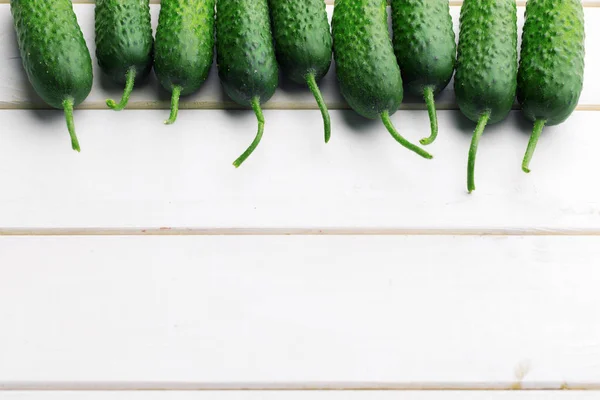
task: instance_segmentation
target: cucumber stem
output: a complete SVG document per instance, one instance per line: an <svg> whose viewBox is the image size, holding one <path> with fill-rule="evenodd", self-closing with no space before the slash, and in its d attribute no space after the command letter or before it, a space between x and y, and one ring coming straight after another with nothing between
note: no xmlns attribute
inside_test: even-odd
<svg viewBox="0 0 600 400"><path fill-rule="evenodd" d="M424 99L426 103L430 119L431 133L429 137L421 139L420 142L423 145L429 145L433 143L436 139L438 134L438 125L437 114L434 95L434 87L429 86L424 89Z"/></svg>
<svg viewBox="0 0 600 400"><path fill-rule="evenodd" d="M306 77L308 86L313 94L321 111L324 123L325 137L325 143L329 142L331 135L331 127L330 116L326 105L321 92L317 84L314 73L310 72Z"/></svg>
<svg viewBox="0 0 600 400"><path fill-rule="evenodd" d="M537 144L547 120L543 119L537 119L534 124L533 131L529 141L527 150L522 163L522 170L526 173L530 173L529 164L535 151Z"/></svg>
<svg viewBox="0 0 600 400"><path fill-rule="evenodd" d="M117 105L114 100L110 99L106 100L106 103L108 107L116 111L120 111L124 109L128 102L134 86L136 74L136 70L135 67L131 67L127 72L126 77L126 83L124 91L121 100Z"/></svg>
<svg viewBox="0 0 600 400"><path fill-rule="evenodd" d="M176 121L178 113L179 105L179 101L181 93L182 87L180 86L174 86L173 88L171 102L171 107L169 119L164 122L165 124L170 125L174 123Z"/></svg>
<svg viewBox="0 0 600 400"><path fill-rule="evenodd" d="M258 130L256 136L254 140L249 147L238 159L234 161L233 165L237 168L250 156L257 147L261 140L263 135L265 122L264 118L260 104L260 97L256 97L252 99L251 105L256 115L258 122Z"/></svg>
<svg viewBox="0 0 600 400"><path fill-rule="evenodd" d="M483 132L486 126L489 121L491 114L491 110L486 110L480 117L473 135L469 151L467 184L469 193L475 190L475 182L474 173L476 158L478 147L479 142Z"/></svg>
<svg viewBox="0 0 600 400"><path fill-rule="evenodd" d="M403 146L408 149L427 159L431 159L434 157L426 151L415 145L411 143L399 134L393 125L391 121L390 116L388 111L385 111L380 114L383 123L393 138Z"/></svg>
<svg viewBox="0 0 600 400"><path fill-rule="evenodd" d="M63 101L62 104L70 137L71 139L72 149L80 153L80 146L76 135L74 123L73 112L73 98L68 98Z"/></svg>

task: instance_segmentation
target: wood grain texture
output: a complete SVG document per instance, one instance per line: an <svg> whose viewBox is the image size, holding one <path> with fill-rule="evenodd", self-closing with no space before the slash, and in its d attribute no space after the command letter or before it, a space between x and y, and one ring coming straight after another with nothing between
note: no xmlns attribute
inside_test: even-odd
<svg viewBox="0 0 600 400"><path fill-rule="evenodd" d="M163 126L164 111L78 111L74 114L83 153L72 152L61 111L0 110L4 128L0 133L0 226L5 234L14 229L36 234L37 229L90 228L92 233L107 229L140 233L147 228L169 233L167 228L219 233L223 230L258 233L273 230L280 233L378 233L535 233L600 233L600 186L595 183L598 160L600 112L576 112L566 123L546 130L531 165L533 172L529 176L521 172L520 163L527 144L530 125L515 111L504 123L490 127L482 139L476 174L478 189L472 196L466 193L467 152L473 126L455 111L440 112L440 137L430 150L436 158L424 161L398 145L378 122L368 122L349 111L332 111L333 140L326 146L322 141L322 122L317 111L265 111L266 129L263 143L243 168L235 169L231 164L255 134L255 118L251 111L182 111L176 126ZM413 141L429 132L427 112L403 110L392 117L401 132Z"/></svg>
<svg viewBox="0 0 600 400"><path fill-rule="evenodd" d="M102 111L106 97L119 97L121 89L109 84L96 67L95 90L74 117L84 152L76 154L70 150L62 112L46 110L27 82L20 66L7 0L0 0L0 379L0 400L155 400L201 398L224 400L381 400L396 399L441 400L510 399L589 400L598 392L546 391L500 391L512 389L600 389L600 320L597 316L600 248L600 186L596 184L600 91L599 65L600 2L585 0L588 44L585 88L578 111L565 124L545 130L527 177L519 169L531 126L515 111L505 123L488 128L481 144L477 168L478 190L470 197L465 190L466 156L473 126L456 111L440 111L440 138L430 149L436 159L424 161L395 144L379 123L371 123L346 110L332 70L321 85L331 111L334 135L329 146L322 143L322 121L309 91L285 83L267 105L265 138L254 156L238 171L230 163L245 149L256 129L253 113L239 110L222 93L215 69L201 92L184 99L176 126L163 127L169 98L153 79L133 94L130 112ZM429 132L429 120L419 99L406 99L403 110L392 117L401 132L414 142ZM76 4L75 8L93 54L93 4ZM439 109L457 109L451 85L438 100ZM334 389L395 389L400 391L330 391ZM232 391L239 389L286 389L282 392ZM407 389L465 389L469 391L412 391ZM460 2L452 1L456 28ZM159 6L153 1L153 19L155 27Z"/></svg>
<svg viewBox="0 0 600 400"><path fill-rule="evenodd" d="M48 108L32 90L22 69L12 25L8 4L0 4L0 66L3 78L0 84L0 108ZM600 8L586 7L586 26L587 44L586 69L584 89L580 101L580 108L590 107L600 110L600 74L594 72L600 70L600 49L592 44L600 40ZM203 109L240 108L223 93L218 79L216 65L213 65L211 74L203 87L195 94L182 98L181 108ZM271 100L264 105L268 109L317 109L315 102L308 89L283 80L281 86ZM128 109L167 109L169 105L169 94L162 90L153 73L148 83L135 89L132 95ZM101 72L94 57L95 84L91 94L79 108L105 109L105 99L110 98L119 98L123 89L111 83ZM324 98L330 109L344 109L349 108L339 92L335 74L335 64L321 83ZM92 55L95 51L94 36L94 6L90 4L76 4L75 9ZM437 99L439 109L457 109L452 82ZM402 109L425 109L423 101L417 98L406 96ZM455 24L455 31L458 40L458 24L460 7L454 5L451 10ZM159 5L152 5L153 26L155 31L158 18ZM523 24L524 7L519 7L519 33ZM328 5L328 12L331 17L333 7Z"/></svg>
<svg viewBox="0 0 600 400"><path fill-rule="evenodd" d="M378 236L296 237L292 236L212 237L0 237L0 342L0 385L9 389L32 382L78 387L195 388L407 387L529 388L598 387L600 373L600 319L597 314L599 270L591 261L600 258L600 239L593 237L447 237Z"/></svg>

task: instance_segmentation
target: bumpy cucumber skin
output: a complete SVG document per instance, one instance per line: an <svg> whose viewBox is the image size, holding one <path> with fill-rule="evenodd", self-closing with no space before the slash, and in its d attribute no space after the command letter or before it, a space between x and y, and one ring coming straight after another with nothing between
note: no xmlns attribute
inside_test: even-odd
<svg viewBox="0 0 600 400"><path fill-rule="evenodd" d="M431 87L435 95L443 90L449 83L454 72L456 60L456 41L450 9L448 0L391 0L394 50L400 67L405 88L409 93L422 97L425 87Z"/></svg>
<svg viewBox="0 0 600 400"><path fill-rule="evenodd" d="M510 111L515 100L517 81L518 56L517 49L517 17L516 0L464 0L460 17L460 27L456 73L454 85L458 104L464 115L476 123L483 112L490 110L489 124L495 123L504 119Z"/></svg>
<svg viewBox="0 0 600 400"><path fill-rule="evenodd" d="M236 102L242 105L250 106L254 98L258 97L261 103L268 101L273 95L278 85L278 66L273 41L268 5L267 0L217 0L217 61L220 79L226 93Z"/></svg>
<svg viewBox="0 0 600 400"><path fill-rule="evenodd" d="M366 118L377 119L385 110L392 114L397 111L403 99L403 87L401 73L394 52L388 28L387 4L386 0L336 0L334 10L332 23L334 54L337 75L341 92L348 103L356 112Z"/></svg>
<svg viewBox="0 0 600 400"><path fill-rule="evenodd" d="M518 100L522 107L526 117L532 121L541 119L546 120L546 125L556 125L562 123L571 115L578 103L583 86L585 47L584 12L581 0L528 0L527 5L518 78Z"/></svg>
<svg viewBox="0 0 600 400"><path fill-rule="evenodd" d="M214 28L215 0L162 0L155 42L154 70L161 84L166 90L171 91L176 87L181 87L181 95L188 95L198 90L207 78L213 62L214 52Z"/></svg>
<svg viewBox="0 0 600 400"><path fill-rule="evenodd" d="M11 0L11 10L13 17L23 65L29 80L34 89L47 104L55 108L63 109L63 101L71 99L74 106L80 105L90 93L93 82L93 73L91 56L79 25L70 0L41 1L37 0Z"/></svg>
<svg viewBox="0 0 600 400"><path fill-rule="evenodd" d="M131 68L135 68L137 82L146 78L152 69L153 59L153 41L150 12L149 0L96 0L95 13L96 53L100 68L117 84L125 84L127 72Z"/></svg>
<svg viewBox="0 0 600 400"><path fill-rule="evenodd" d="M284 74L297 84L306 84L306 77L308 73L313 73L317 81L323 78L330 69L332 57L332 40L325 2L321 0L269 0L277 59Z"/></svg>

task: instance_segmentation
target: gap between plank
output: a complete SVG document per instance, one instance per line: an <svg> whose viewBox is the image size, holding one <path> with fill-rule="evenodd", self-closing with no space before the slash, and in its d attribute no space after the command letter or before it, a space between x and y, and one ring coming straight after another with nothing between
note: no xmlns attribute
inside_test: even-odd
<svg viewBox="0 0 600 400"><path fill-rule="evenodd" d="M250 109L232 102L181 102L179 110L247 110ZM316 104L308 103L295 103L282 104L274 102L275 103L265 103L262 107L263 110L279 110L283 111L320 110ZM45 104L40 103L20 102L0 102L0 110L55 110L55 108ZM170 105L168 102L160 101L151 101L137 102L133 101L128 104L127 110L170 110ZM110 110L104 102L94 101L90 102L85 102L75 108L77 110ZM398 110L405 111L427 111L426 105L421 103L403 103ZM347 103L330 103L326 105L330 111L346 111L351 109ZM600 104L584 104L576 107L575 111L584 111L593 112L600 111ZM457 104L440 104L436 106L438 111L458 111L460 110ZM513 111L520 111L521 107L516 103L512 108Z"/></svg>
<svg viewBox="0 0 600 400"><path fill-rule="evenodd" d="M405 384L383 383L309 383L250 383L238 382L215 384L207 383L175 382L171 383L167 382L148 383L138 382L82 382L78 383L62 382L43 383L39 382L0 382L0 392L5 391L118 391L122 392L137 391L295 391L299 392L318 391L568 391L600 391L600 383L585 383L575 384L544 382L529 382L525 388L520 382L475 383L409 383Z"/></svg>
<svg viewBox="0 0 600 400"><path fill-rule="evenodd" d="M327 228L323 229L313 228L197 228L161 227L159 228L0 228L0 237L5 236L600 236L600 229L570 229L538 228L470 228L458 229L388 228Z"/></svg>

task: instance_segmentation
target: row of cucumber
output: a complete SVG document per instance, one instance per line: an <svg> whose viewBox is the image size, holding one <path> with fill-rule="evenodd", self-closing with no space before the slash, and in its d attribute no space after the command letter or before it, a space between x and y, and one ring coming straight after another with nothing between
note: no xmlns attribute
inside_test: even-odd
<svg viewBox="0 0 600 400"><path fill-rule="evenodd" d="M528 0L519 64L517 44L517 9L515 0L464 0L460 16L460 33L457 47L448 0L391 0L393 35L388 34L387 0L336 0L330 28L324 0L162 0L156 38L152 35L149 0L97 0L95 9L97 58L101 69L116 82L125 87L121 102L107 101L109 108L123 110L135 85L145 79L153 68L163 88L172 93L170 124L176 121L179 98L197 91L205 81L211 68L216 44L217 66L223 89L236 103L253 108L258 120L258 131L252 145L233 163L237 168L249 157L261 140L265 123L260 106L272 97L278 85L279 67L292 81L307 85L314 95L323 114L326 143L331 133L329 115L317 83L329 71L333 54L341 92L352 109L366 118L379 119L399 143L425 158L433 158L428 152L403 138L394 127L390 118L399 108L404 96L404 89L425 99L431 120L431 135L420 142L426 146L434 141L438 132L434 97L446 87L456 71L454 87L460 110L477 125L469 152L468 190L474 190L474 164L479 140L486 125L501 121L507 116L517 98L525 114L535 126L522 166L529 173L528 165L544 126L559 124L569 117L578 103L583 83L585 41L583 8L580 0ZM74 150L80 150L73 123L73 109L89 95L93 80L91 57L74 13L71 0L11 0L11 6L24 68L36 92L50 105L64 110Z"/></svg>

